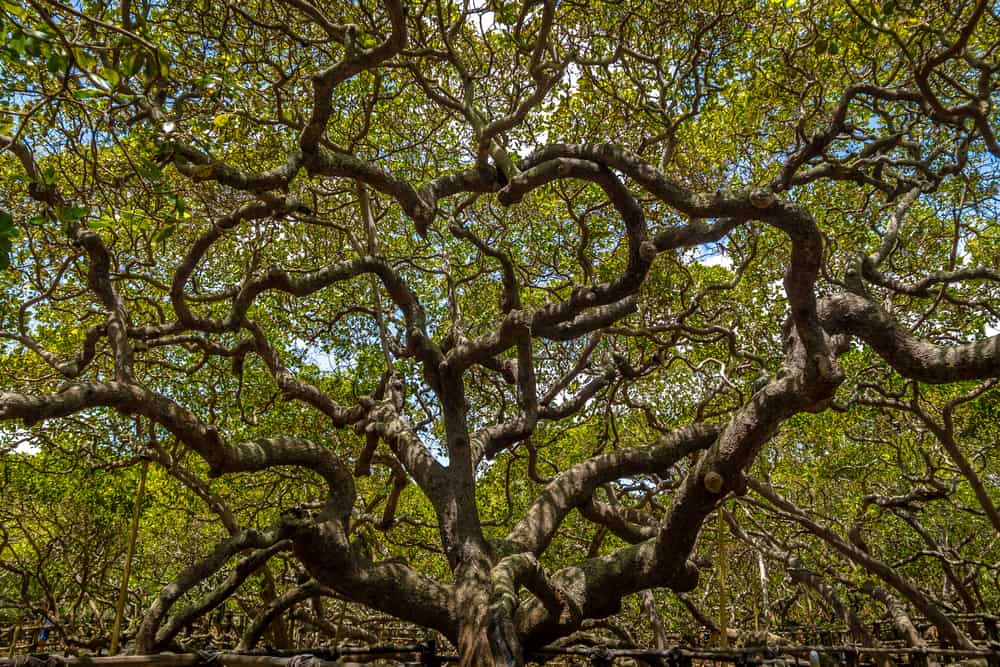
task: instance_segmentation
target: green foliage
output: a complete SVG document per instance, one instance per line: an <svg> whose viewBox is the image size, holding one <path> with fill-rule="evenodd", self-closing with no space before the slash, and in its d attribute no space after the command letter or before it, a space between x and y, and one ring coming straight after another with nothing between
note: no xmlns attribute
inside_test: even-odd
<svg viewBox="0 0 1000 667"><path fill-rule="evenodd" d="M662 434L694 422L722 425L757 404L761 388L788 376L792 327L786 285L796 231L752 210L694 219L623 170L599 165L641 208L649 240L732 219L732 228L715 241L668 247L642 276L628 275L636 257L616 201L595 182L560 177L532 190L515 206L501 206L500 181L439 198L429 229L418 231L407 197L426 196L428 181L521 164L535 150L559 144L616 145L679 191L738 199L763 188L807 214L824 246L813 293L819 300L848 293L850 271L888 245L886 257L864 275L864 293L910 335L944 346L983 338L998 325L997 158L982 127L997 127L997 16L987 10L959 49L948 51L974 3L812 0L572 3L538 3L427 3L407 8L408 47L376 67L355 67L351 57L384 43L392 24L384 3L202 3L0 2L0 156L0 394L57 397L82 385L125 381L110 330L123 326L134 356L134 383L220 438L218 450L276 436L310 440L352 471L368 442L370 422L332 423L329 405L372 408L390 376L403 380L401 421L429 456L456 469L454 443L525 416L527 401L512 364L530 353L544 415L529 433L470 466L481 533L496 549L556 475L597 457L657 443ZM3 487L0 607L11 621L52 603L69 622L107 627L121 571L141 457L153 453L131 597L131 633L153 595L238 529L268 530L293 516L321 516L329 488L314 468L298 465L220 476L186 429L152 424L130 400L2 424ZM970 381L934 385L908 380L857 337L836 351L845 378L830 400L774 424L749 471L840 536L857 527L877 557L952 608L996 613L996 535L983 509L983 496L999 504L996 390ZM729 619L745 629L762 622L839 624L818 592L786 579L783 561L794 557L841 592L867 623L886 614L864 587L875 576L754 494L724 503L736 524L754 534L737 542L725 582L714 567L718 536L708 529L690 554L703 573L692 596L715 619L721 585L738 601ZM345 531L365 560L400 562L446 585L456 576L444 550L446 510L436 507L391 437L380 439L369 475L355 474L357 496ZM698 462L697 453L668 467L601 483L592 498L660 528ZM592 310L583 309L556 331L491 345L511 311L510 274L521 311L552 311L625 278L635 281L611 307L635 297L614 321L569 334ZM550 574L619 551L628 543L607 526L573 510L540 560ZM251 616L312 574L283 551L219 608ZM461 400L446 406L440 373L413 335L416 310L442 354L475 343L490 348L459 380ZM325 103L330 110L314 153L286 183L274 175L301 157L311 121ZM677 633L698 630L679 597L658 590L655 603ZM174 612L211 591L234 572L235 557L184 594ZM308 281L374 257L389 268L309 287ZM628 598L615 621L649 644L641 606ZM514 118L486 147L477 145L485 127ZM931 497L897 507L884 500L924 491ZM394 515L384 518L394 486L404 483ZM318 82L347 71L322 100ZM449 407L467 433L445 422ZM267 173L279 184L247 185Z"/></svg>

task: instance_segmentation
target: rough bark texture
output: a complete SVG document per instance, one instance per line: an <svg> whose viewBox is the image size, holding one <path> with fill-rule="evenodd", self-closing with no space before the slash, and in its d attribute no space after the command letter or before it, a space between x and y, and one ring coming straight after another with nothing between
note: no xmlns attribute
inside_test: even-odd
<svg viewBox="0 0 1000 667"><path fill-rule="evenodd" d="M17 113L22 129L0 140L25 181L19 204L63 221L58 241L47 228L26 236L15 297L31 293L16 315L2 315L3 339L34 357L61 382L12 382L0 391L0 420L32 428L50 420L95 420L95 414L143 418L170 446L155 444L155 459L211 506L230 536L159 591L139 626L135 650L145 654L167 646L186 624L220 605L276 553L291 551L309 583L276 594L243 635L241 648L252 649L273 620L311 597L327 593L439 632L456 645L462 665L520 667L527 653L617 612L626 596L662 586L683 594L698 586L697 541L707 517L751 487L782 520L796 523L892 590L872 589L913 645L921 644L898 599L921 611L955 647L973 644L931 594L748 473L783 427L807 414L865 406L917 415L943 447L994 529L1000 531L997 506L952 422L956 408L991 392L1000 373L1000 335L970 339L962 307L996 316L996 304L948 292L957 285L1000 282L1000 273L958 261L959 247L981 248L974 205L954 204L954 246L945 266L926 275L900 275L914 210L952 205L951 182L980 180L973 162L1000 155L994 130L997 78L994 11L984 1L945 11L940 28L914 27L913 51L870 81L846 60L842 83L809 83L819 97L780 117L751 157L726 155L717 166L672 144L701 126L684 124L734 101L719 93L750 82L757 70L726 74L733 57L764 58L744 37L746 17L777 26L778 3L697 12L675 26L662 10L664 35L649 42L637 5L595 32L579 9L544 0L504 9L505 41L494 44L472 26L483 7L407 7L399 0L346 8L343 24L331 8L295 0L265 12L234 7L225 16L259 43L275 38L274 58L305 51L308 61L273 65L263 55L245 62L279 73L258 87L262 100L207 115L187 108L227 98L171 80L166 55L139 33L128 8L121 26L53 1L42 22L76 50L61 89L95 77L79 54L78 34L101 40L102 73L116 64L121 43L144 49L151 80L144 84L116 74L101 94L112 100L92 121L118 143L136 123L148 123L157 151L120 162L169 167L170 186L195 201L196 216L157 266L149 229L103 233L95 218L107 196L96 146L92 178L45 171L53 157L29 140L35 111ZM210 478L303 468L321 481L320 499L285 511L269 531L247 528L182 458L185 451L202 460ZM184 385L163 381L222 361L240 378L264 376L256 390L295 407L287 432L234 436L262 431L236 395L223 419L213 405L185 405ZM440 580L363 545L365 530L392 531L409 492L422 494L433 508L445 576ZM530 130L562 85L573 95L583 80L591 91L605 91L617 124L653 113L659 125L602 134L595 129ZM477 493L489 466L524 459L536 491L523 515L486 530ZM372 339L381 378L319 377L294 349L307 335L348 338L355 354ZM581 237L572 270L507 244L523 217L572 219ZM611 425L587 453L542 478L536 439L597 415ZM628 544L548 570L540 563L573 513ZM743 340L756 315L713 300L756 271L778 281L758 288L781 312L768 340ZM743 534L748 544L789 567L794 581L819 592L861 640L869 638L847 604L787 549ZM88 325L79 350L55 352L34 332L50 325L32 309L41 303L61 314L85 306ZM948 404L939 424L924 407L918 387L972 382L981 388ZM253 147L207 150L197 132L224 134L232 118L270 152L267 165ZM708 246L738 257L720 282L688 259ZM846 251L837 245L860 234L828 212L863 207L873 236ZM810 32L828 18L804 22L805 40L774 61L792 64L800 51L835 54ZM360 497L356 480L388 470L384 507ZM666 639L651 593L643 602L659 646ZM630 106L608 77L619 71L641 101ZM619 489L639 479L656 489L641 503ZM143 192L138 171L116 181L128 199ZM45 99L79 102L81 118L94 113L79 90ZM668 374L680 366L705 387L684 387ZM974 606L973 590L951 569L950 582ZM643 53L669 42L686 55L672 63L670 54ZM836 200L832 184L857 187L857 199ZM232 570L207 592L194 590L236 560ZM200 62L176 54L198 86ZM411 104L408 94L421 101L392 123L393 105ZM806 64L782 67L793 89ZM871 358L860 372L848 353L858 348ZM425 112L434 118L415 136L409 126ZM174 359L197 353L203 360L180 369ZM620 444L616 419L638 437ZM359 314L376 335L344 323ZM228 43L203 53L211 68ZM891 30L858 14L874 35ZM936 300L905 313L908 298Z"/></svg>

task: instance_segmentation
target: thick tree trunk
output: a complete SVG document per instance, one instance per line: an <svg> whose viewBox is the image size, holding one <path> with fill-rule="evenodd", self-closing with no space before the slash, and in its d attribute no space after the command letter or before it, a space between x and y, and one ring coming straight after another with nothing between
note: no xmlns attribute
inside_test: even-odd
<svg viewBox="0 0 1000 667"><path fill-rule="evenodd" d="M460 667L523 667L525 660L523 651L513 623L489 618L486 608L482 607L469 614L460 627L458 637L458 645L460 660Z"/></svg>
<svg viewBox="0 0 1000 667"><path fill-rule="evenodd" d="M524 655L511 614L511 608L497 603L498 597L506 593L516 596L515 587L505 591L495 584L493 562L476 549L468 549L461 565L456 571L458 582L455 587L455 603L459 618L457 637L457 646L460 658L460 667L520 667L524 665Z"/></svg>

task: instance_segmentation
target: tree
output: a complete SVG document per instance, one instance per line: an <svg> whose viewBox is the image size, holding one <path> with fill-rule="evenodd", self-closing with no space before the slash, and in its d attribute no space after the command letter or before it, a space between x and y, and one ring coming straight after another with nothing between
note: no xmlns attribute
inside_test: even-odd
<svg viewBox="0 0 1000 667"><path fill-rule="evenodd" d="M874 433L924 495L893 501L881 480L859 476L830 502L832 514L877 507L903 519L919 535L916 506L958 494L993 541L971 579L948 575L983 612L998 601L970 593L996 566L996 435L989 420L1000 363L997 312L996 135L1000 17L990 2L795 2L710 0L677 7L644 2L347 3L326 7L303 0L228 3L4 1L2 216L4 381L0 412L10 438L60 443L82 457L151 458L215 514L224 539L178 572L149 605L134 638L140 653L166 647L186 624L216 608L273 558L291 553L307 575L299 587L272 601L264 622L301 600L331 594L444 634L468 664L523 665L524 654L618 611L625 597L651 588L692 591L707 563L698 534L723 502L752 488L774 522L799 525L874 578L888 599L919 609L949 643L968 647L972 641L928 587L837 532L768 482L788 481L788 462L808 462L813 486L841 480L821 467ZM742 526L741 514L729 514L733 532L759 551L787 562L799 546ZM934 439L884 435L884 422L920 424ZM850 576L821 588L797 559L798 580L830 597ZM941 482L939 444L958 473ZM572 539L592 534L584 555Z"/></svg>

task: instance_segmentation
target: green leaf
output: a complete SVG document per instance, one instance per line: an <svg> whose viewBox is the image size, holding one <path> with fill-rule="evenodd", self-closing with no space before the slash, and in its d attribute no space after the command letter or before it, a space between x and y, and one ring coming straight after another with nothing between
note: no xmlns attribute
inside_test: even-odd
<svg viewBox="0 0 1000 667"><path fill-rule="evenodd" d="M115 221L111 218L105 215L99 217L88 222L88 228L95 231L111 227Z"/></svg>
<svg viewBox="0 0 1000 667"><path fill-rule="evenodd" d="M3 10L19 19L26 19L28 16L27 8L24 3L13 0L5 0L2 4Z"/></svg>
<svg viewBox="0 0 1000 667"><path fill-rule="evenodd" d="M163 243L177 232L177 223L172 223L161 229L153 238L153 242Z"/></svg>
<svg viewBox="0 0 1000 667"><path fill-rule="evenodd" d="M12 215L7 210L0 210L0 237L11 235L11 229L16 235L16 226L15 228Z"/></svg>
<svg viewBox="0 0 1000 667"><path fill-rule="evenodd" d="M141 69L145 55L143 51L138 49L129 52L122 61L119 68L122 74L127 77L134 75Z"/></svg>
<svg viewBox="0 0 1000 667"><path fill-rule="evenodd" d="M55 76L65 71L69 63L69 58L64 53L57 51L53 51L48 58L46 63L48 71Z"/></svg>
<svg viewBox="0 0 1000 667"><path fill-rule="evenodd" d="M73 50L73 55L79 67L86 70L92 68L97 63L96 58L91 55L84 50L79 48Z"/></svg>
<svg viewBox="0 0 1000 667"><path fill-rule="evenodd" d="M57 210L58 219L64 222L75 222L81 220L89 213L89 209L85 207L73 206L68 207L59 207Z"/></svg>
<svg viewBox="0 0 1000 667"><path fill-rule="evenodd" d="M172 59L169 53L162 47L158 47L157 50L156 57L158 68L158 72L161 77L165 78L169 78L170 67Z"/></svg>
<svg viewBox="0 0 1000 667"><path fill-rule="evenodd" d="M103 91L93 88L82 88L73 92L73 96L77 99L82 100L86 100L101 96Z"/></svg>
<svg viewBox="0 0 1000 667"><path fill-rule="evenodd" d="M162 175L162 169L155 161L147 158L142 160L137 167L137 171L140 176L150 181L159 181Z"/></svg>
<svg viewBox="0 0 1000 667"><path fill-rule="evenodd" d="M54 185L56 182L56 178L57 178L54 166L51 164L46 164L42 169L42 180L45 185Z"/></svg>
<svg viewBox="0 0 1000 667"><path fill-rule="evenodd" d="M10 251L12 248L12 239L18 235L18 231L11 214L5 210L0 210L0 270L4 270L10 266Z"/></svg>
<svg viewBox="0 0 1000 667"><path fill-rule="evenodd" d="M26 37L19 30L14 30L8 42L8 47L13 54L18 57L22 57L26 55L25 41Z"/></svg>
<svg viewBox="0 0 1000 667"><path fill-rule="evenodd" d="M108 68L103 70L102 71L102 77L109 85L109 90L116 88L121 79L121 75L114 69Z"/></svg>
<svg viewBox="0 0 1000 667"><path fill-rule="evenodd" d="M41 56L42 52L41 43L36 37L29 35L24 40L24 53L33 57Z"/></svg>

